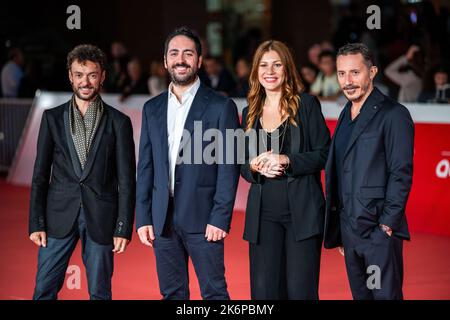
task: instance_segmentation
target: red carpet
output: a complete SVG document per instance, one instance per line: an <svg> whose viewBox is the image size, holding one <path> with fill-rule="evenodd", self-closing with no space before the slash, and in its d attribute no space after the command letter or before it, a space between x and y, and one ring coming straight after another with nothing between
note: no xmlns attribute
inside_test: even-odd
<svg viewBox="0 0 450 320"><path fill-rule="evenodd" d="M28 238L28 214L29 188L10 186L0 179L0 250L1 254L0 273L0 299L30 299L33 292L37 260L37 248ZM406 299L450 299L450 237L438 236L420 233L412 233L412 242L405 242L404 256L405 268L404 294ZM160 299L153 250L140 244L138 239L135 235L128 249L123 255L116 256L113 283L113 299ZM249 285L248 244L242 239L244 213L235 211L230 237L226 239L226 273L231 299L249 299L250 294ZM336 250L324 250L322 256L322 266L320 284L320 299L352 299L346 277L343 258ZM86 280L83 272L80 291L76 289L70 290L65 286L60 294L60 299L88 299ZM198 286L192 266L191 268L191 298L200 299ZM81 260L80 246L78 246L71 261L71 265L78 265L84 270Z"/></svg>

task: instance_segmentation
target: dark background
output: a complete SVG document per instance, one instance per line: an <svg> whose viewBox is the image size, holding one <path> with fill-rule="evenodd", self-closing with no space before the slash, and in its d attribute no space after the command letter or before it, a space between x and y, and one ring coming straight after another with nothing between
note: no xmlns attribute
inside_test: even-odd
<svg viewBox="0 0 450 320"><path fill-rule="evenodd" d="M405 0L380 1L320 0L309 1L289 0L222 0L214 1L200 0L142 1L130 0L126 1L112 0L110 1L2 1L0 5L0 66L7 61L8 47L17 46L23 49L27 63L31 61L38 66L41 77L41 88L51 90L69 90L65 66L66 55L76 44L89 43L97 45L109 53L112 41L122 41L134 55L140 58L146 71L150 61L162 59L163 42L167 34L177 26L186 25L197 31L200 36L207 38L207 25L212 22L220 23L223 50L221 56L231 71L235 61L241 56L251 57L254 50L261 41L272 38L284 41L293 49L299 66L307 61L307 49L313 44L328 40L337 48L346 43L369 39L373 45L378 63L381 68L407 50L412 43L419 43L425 50L428 61L435 61L450 56L450 23L449 16L450 0L409 2ZM365 10L371 3L381 7L381 30L368 30L366 26L368 15ZM81 30L67 30L67 6L77 4L81 10ZM220 10L208 10L208 3L221 3ZM416 24L411 21L412 11L418 18ZM250 16L257 17L251 21Z"/></svg>

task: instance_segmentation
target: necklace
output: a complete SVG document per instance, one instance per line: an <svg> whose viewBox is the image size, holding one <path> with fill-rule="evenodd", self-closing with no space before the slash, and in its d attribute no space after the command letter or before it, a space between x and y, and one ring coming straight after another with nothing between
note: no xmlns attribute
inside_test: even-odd
<svg viewBox="0 0 450 320"><path fill-rule="evenodd" d="M280 153L283 148L285 138L285 134L288 126L286 122L288 120L283 121L281 125L276 129L271 132L266 131L264 128L262 117L260 119L260 123L262 127L265 134L261 137L262 139L265 150L268 151L268 146L267 148L268 140L267 143L264 137L265 135L267 140L269 136L270 133L271 143L271 148L273 143L271 142L275 139L279 139L281 136L281 144L279 150ZM271 133L277 131L280 126L284 126L283 127L282 131L277 135L279 136L275 136Z"/></svg>

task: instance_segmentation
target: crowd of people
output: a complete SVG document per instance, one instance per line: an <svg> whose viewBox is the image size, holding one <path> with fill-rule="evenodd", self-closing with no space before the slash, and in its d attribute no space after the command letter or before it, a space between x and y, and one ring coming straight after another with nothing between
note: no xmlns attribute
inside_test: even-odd
<svg viewBox="0 0 450 320"><path fill-rule="evenodd" d="M401 102L440 103L450 103L450 88L448 62L444 61L438 61L431 64L425 62L425 55L422 49L414 43L404 54L396 58L387 65L383 74L378 75L375 82L382 92ZM168 76L163 61L149 61L148 73L139 58L130 53L126 46L121 42L113 42L110 51L109 75L101 91L108 93L117 93L121 95L120 100L124 100L129 96L135 94L143 94L155 96L167 90L168 82ZM316 95L321 101L336 101L343 97L337 81L335 59L335 47L328 41L311 45L308 51L308 62L297 66L301 76L306 92ZM199 76L203 83L224 95L232 97L246 98L249 90L249 78L251 67L248 57L238 57L233 70L226 65L221 57L206 55ZM19 48L10 48L8 60L1 69L1 96L6 98L27 97L33 97L37 89L41 89L39 82L35 75L36 65L31 63L27 64L24 52Z"/></svg>
<svg viewBox="0 0 450 320"><path fill-rule="evenodd" d="M418 102L423 103L450 103L450 88L448 63L444 61L438 61L429 66L425 62L423 50L418 45L412 44L404 54L395 59L387 65L383 74L379 74L375 80L376 86L386 94L399 101L399 102L408 103ZM321 44L313 44L308 51L308 62L300 67L300 74L305 85L306 91L317 96L323 101L335 101L342 96L337 79L336 72L334 47L328 42Z"/></svg>
<svg viewBox="0 0 450 320"><path fill-rule="evenodd" d="M108 76L102 89L106 93L116 93L121 95L120 100L124 100L129 96L135 94L144 94L154 96L166 91L169 83L167 71L164 66L164 62L153 60L148 63L148 72L140 59L131 53L124 43L117 41L111 44L108 72ZM247 58L241 58L236 61L235 72L230 72L219 56L206 55L200 75L202 82L217 91L227 96L240 97L246 97L249 88L248 81L251 66ZM33 97L37 89L41 89L37 81L30 81L35 78L29 73L31 70L26 62L25 55L22 49L14 47L9 49L8 62L1 68L1 96L7 98Z"/></svg>

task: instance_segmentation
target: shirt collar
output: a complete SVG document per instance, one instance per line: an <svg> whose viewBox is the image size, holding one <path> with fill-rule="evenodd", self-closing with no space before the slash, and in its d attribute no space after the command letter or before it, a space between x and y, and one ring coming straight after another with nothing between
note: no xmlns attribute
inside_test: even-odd
<svg viewBox="0 0 450 320"><path fill-rule="evenodd" d="M194 83L183 93L182 97L182 101L184 102L188 96L195 96L199 88L201 83L199 78L198 75ZM173 98L177 99L175 95L172 91L173 83L170 83L168 90L169 100L170 100Z"/></svg>
<svg viewBox="0 0 450 320"><path fill-rule="evenodd" d="M101 113L103 110L103 104L101 99L99 95L97 95L97 96L94 100L90 101L89 105L88 110L93 109L91 110L97 112L97 109L100 109ZM79 112L76 102L75 98L75 94L73 94L72 99L72 109Z"/></svg>

